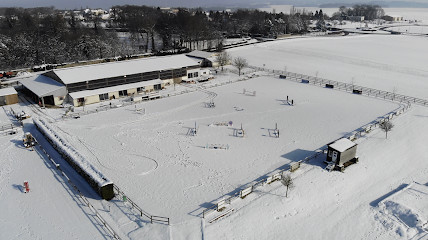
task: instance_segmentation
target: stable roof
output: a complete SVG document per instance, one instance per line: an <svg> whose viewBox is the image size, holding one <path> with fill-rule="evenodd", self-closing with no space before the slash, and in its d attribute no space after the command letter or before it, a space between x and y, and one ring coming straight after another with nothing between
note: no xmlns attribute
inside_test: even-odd
<svg viewBox="0 0 428 240"><path fill-rule="evenodd" d="M20 83L28 89L39 97L43 97L52 95L56 95L54 93L58 93L57 95L60 95L65 96L66 94L66 87L62 84L50 78L43 75L38 75L32 77L21 80L19 80Z"/></svg>
<svg viewBox="0 0 428 240"><path fill-rule="evenodd" d="M10 88L4 88L0 89L0 96L7 96L17 94L16 90L12 87L8 87Z"/></svg>
<svg viewBox="0 0 428 240"><path fill-rule="evenodd" d="M338 151L339 152L343 152L353 147L357 144L346 138L342 138L328 145L329 147L334 149Z"/></svg>
<svg viewBox="0 0 428 240"><path fill-rule="evenodd" d="M69 93L70 97L74 99L82 98L84 97L93 96L101 94L108 93L135 88L149 86L151 86L162 83L162 80L158 79L155 80L145 81L134 83L121 85L110 87L91 90L86 90L77 92Z"/></svg>
<svg viewBox="0 0 428 240"><path fill-rule="evenodd" d="M133 60L106 63L59 69L51 70L65 85L69 84L94 80L142 73L156 71L161 71L189 67L199 65L196 61L182 54L181 55L177 55L158 57L151 57Z"/></svg>
<svg viewBox="0 0 428 240"><path fill-rule="evenodd" d="M186 56L199 58L206 59L210 58L212 55L212 53L207 52L203 51L195 50L191 52L186 54Z"/></svg>

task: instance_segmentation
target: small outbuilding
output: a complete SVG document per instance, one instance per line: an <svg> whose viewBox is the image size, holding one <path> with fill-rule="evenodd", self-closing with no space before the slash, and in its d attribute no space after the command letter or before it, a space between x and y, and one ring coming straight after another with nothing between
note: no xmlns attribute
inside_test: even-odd
<svg viewBox="0 0 428 240"><path fill-rule="evenodd" d="M12 87L7 87L9 88L4 88L0 89L0 106L9 105L18 103L18 96L16 90Z"/></svg>
<svg viewBox="0 0 428 240"><path fill-rule="evenodd" d="M343 171L348 166L354 163L358 162L358 158L356 155L357 148L357 144L346 138L341 138L331 143L327 144L328 148L327 157L326 161L328 165L326 169L330 171L336 169Z"/></svg>

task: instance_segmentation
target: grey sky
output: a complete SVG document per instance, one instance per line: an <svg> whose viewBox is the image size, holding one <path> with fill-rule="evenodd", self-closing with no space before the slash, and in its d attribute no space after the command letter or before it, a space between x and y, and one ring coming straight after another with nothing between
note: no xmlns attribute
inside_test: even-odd
<svg viewBox="0 0 428 240"><path fill-rule="evenodd" d="M134 5L144 5L165 7L170 6L175 7L179 6L186 7L213 7L217 6L230 7L258 7L264 4L290 4L306 6L318 6L319 4L332 3L364 3L373 2L373 0L267 0L269 1L263 0L0 0L0 7L30 7L53 6L58 9L77 9L89 7L90 8L100 8L107 9L114 5L123 5L127 4ZM394 1L388 0L384 0L383 3L404 2L412 2L427 3L428 0L398 0Z"/></svg>

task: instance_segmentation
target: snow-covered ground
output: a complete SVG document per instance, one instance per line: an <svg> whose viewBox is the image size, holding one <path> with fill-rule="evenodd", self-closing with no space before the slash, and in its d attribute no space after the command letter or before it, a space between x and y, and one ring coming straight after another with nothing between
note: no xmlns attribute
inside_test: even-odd
<svg viewBox="0 0 428 240"><path fill-rule="evenodd" d="M277 168L310 155L314 150L367 123L391 111L398 109L401 105L327 89L320 89L316 87L302 87L301 84L270 77L260 77L241 82L208 89L218 95L214 100L216 108L206 108L203 103L208 101L206 93L196 92L145 103L140 105L147 112L143 115L135 112L133 106L82 117L78 120L66 121L56 124L62 129L73 144L78 145L83 142L82 151L92 158L92 163L136 201L144 203L143 208L153 214L171 217L174 224L191 219L200 213L199 205L213 200ZM269 137L269 130L275 127L276 122L283 136L279 139ZM208 144L222 144L230 146L228 150L219 150L205 149ZM241 127L241 122L246 134L245 138L233 137L234 129ZM189 129L195 126L195 121L198 129L197 136L187 136ZM233 126L209 126L215 123L233 121ZM244 88L248 91L256 91L256 96L243 95ZM296 106L285 104L287 94Z"/></svg>
<svg viewBox="0 0 428 240"><path fill-rule="evenodd" d="M243 81L235 74L228 71L218 73L215 80L202 85L202 89L196 90L197 84L170 86L163 94L182 94L83 116L78 119L67 119L51 123L60 128L61 137L65 138L146 212L171 218L171 226L151 224L118 198L108 202L101 200L87 184L66 165L27 120L23 130L33 133L44 147L61 165L65 171L106 221L124 239L375 239L428 239L426 228L428 198L424 186L428 181L428 166L427 162L428 108L416 105L392 121L396 125L386 140L383 132L376 130L358 140L359 163L350 167L344 173L324 171L323 156L309 162L291 175L296 185L285 199L285 188L278 182L259 188L244 199L238 199L227 206L225 211L234 210L230 215L213 223L208 221L219 214L211 213L204 219L200 218L202 211L230 193L257 179L314 153L314 150L400 107L397 103L289 81L265 74ZM406 36L357 36L338 38L321 37L278 41L228 50L232 55L245 57L251 65L274 69L301 73L349 83L354 78L354 84L392 91L426 99L428 69L425 65L426 38ZM103 227L66 181L43 156L22 147L22 130L16 135L1 135L0 180L0 223L1 239L96 239L110 239ZM65 109L34 111L33 116L53 116L47 120L59 119ZM281 133L281 138L269 137L269 130L275 127L276 122ZM6 106L0 113L1 124L9 122L6 112L10 109ZM232 136L235 130L242 126L246 133L244 138ZM29 181L31 189L27 194L22 193L22 183L25 179ZM212 144L228 146L228 149L205 149ZM196 122L197 136L187 135ZM213 99L216 108L207 108L205 104ZM25 106L13 105L14 109L32 110ZM233 126L215 126L229 121L233 121ZM286 103L287 97L295 102L294 107ZM415 190L420 191L417 195L408 196Z"/></svg>
<svg viewBox="0 0 428 240"><path fill-rule="evenodd" d="M393 121L395 127L386 140L383 132L376 130L363 139L358 140L358 152L361 162L348 168L345 173L335 172L328 173L317 165L305 165L295 173L291 175L294 179L295 186L289 193L289 197L285 198L285 187L279 182L274 183L265 192L263 188L244 199L247 203L240 207L234 207L240 203L230 205L235 209L233 214L213 224L206 224L205 238L210 239L352 239L411 239L414 234L419 234L415 239L428 239L428 231L416 228L416 224L407 226L398 218L393 215L397 212L387 212L390 208L387 203L387 210L379 203L395 192L401 189L401 184L410 184L415 181L424 184L428 184L428 170L427 157L428 151L426 147L428 132L428 127L426 123L428 115L428 109L424 107L414 106L412 110ZM414 212L408 214L410 219L418 211L422 220L426 221L428 196L425 192L411 192L413 198L401 198L400 203ZM427 222L417 223L421 225Z"/></svg>
<svg viewBox="0 0 428 240"><path fill-rule="evenodd" d="M399 26L387 28L386 30L389 30L402 33L405 34L417 34L421 35L424 34L428 34L428 25L409 25L405 26Z"/></svg>
<svg viewBox="0 0 428 240"><path fill-rule="evenodd" d="M416 21L421 22L425 24L428 24L428 9L426 8L384 8L385 13L386 15L395 16L401 16L405 19L403 20Z"/></svg>
<svg viewBox="0 0 428 240"><path fill-rule="evenodd" d="M55 168L49 164L47 159L43 155L39 155L36 151L31 151L23 147L22 142L23 132L21 131L15 135L0 135L0 147L1 151L0 160L0 239L102 239L106 234L91 214L78 199L73 191L62 178L55 173ZM24 193L23 181L29 181L30 193Z"/></svg>
<svg viewBox="0 0 428 240"><path fill-rule="evenodd" d="M343 37L324 37L283 40L227 50L233 57L239 56L247 59L250 65L272 69L289 71L347 83L353 82L357 85L393 92L394 88L397 93L427 99L427 92L428 84L426 80L428 76L428 70L426 66L426 56L421 52L428 52L428 37L404 36L358 35Z"/></svg>

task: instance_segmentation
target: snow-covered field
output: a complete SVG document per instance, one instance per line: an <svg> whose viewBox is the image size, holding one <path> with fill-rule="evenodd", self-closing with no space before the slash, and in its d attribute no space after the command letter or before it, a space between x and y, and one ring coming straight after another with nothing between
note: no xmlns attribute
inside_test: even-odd
<svg viewBox="0 0 428 240"><path fill-rule="evenodd" d="M358 35L345 37L323 37L300 39L294 39L271 42L228 50L234 57L239 56L247 59L250 65L272 69L289 71L347 83L353 82L357 85L393 92L394 88L397 93L428 99L427 88L428 70L426 64L426 57L422 52L428 52L428 38L412 36L388 36L378 35L362 36Z"/></svg>
<svg viewBox="0 0 428 240"><path fill-rule="evenodd" d="M344 173L336 172L328 172L317 166L305 165L299 172L291 174L295 181L295 187L289 193L289 197L285 199L285 188L281 183L277 183L266 190L262 189L244 199L245 205L236 207L232 204L236 212L216 223L206 226L205 237L209 239L428 239L428 232L426 226L426 217L428 213L426 206L428 199L426 192L406 191L411 197L401 197L397 195L392 200L387 198L392 194L402 189L402 185L410 184L414 181L424 185L426 190L428 183L427 144L428 128L427 123L428 113L427 108L415 106L410 111L394 121L395 128L386 141L384 132L376 130L365 138L357 141L360 159L359 163L350 167ZM386 209L379 203L385 199L390 202L398 202L408 209L407 216L401 216L398 209L390 213L392 206L387 204ZM402 219L414 220L413 224L406 224ZM424 220L425 222L417 223L416 219ZM425 223L425 230L419 227Z"/></svg>
<svg viewBox="0 0 428 240"><path fill-rule="evenodd" d="M406 34L420 34L420 35L424 34L428 34L428 25L412 25L408 26L399 26L387 28L386 30L389 30L398 32Z"/></svg>
<svg viewBox="0 0 428 240"><path fill-rule="evenodd" d="M320 89L316 87L302 87L301 84L270 77L260 77L246 81L209 89L217 94L215 100L216 108L205 108L204 104L207 100L207 94L198 92L141 104L147 112L143 116L134 111L134 106L83 117L77 120L60 122L58 125L76 145L83 141L82 151L87 152L87 148L92 152L85 155L98 157L91 161L137 202L143 203L143 208L153 214L171 217L174 224L191 219L201 213L199 205L215 200L225 194L281 166L304 158L323 145L389 112L400 108L399 104L381 101L327 89ZM282 137L278 139L269 137L269 130L275 127L277 122ZM204 149L209 144L222 144L230 146L228 150ZM241 128L241 123L246 133L244 138L233 136L234 128ZM187 136L189 128L194 127L195 121L198 129L197 136ZM233 126L208 126L212 123L233 121ZM249 91L256 91L256 96L243 95L243 88ZM294 99L295 107L284 103L288 94L290 101Z"/></svg>
<svg viewBox="0 0 428 240"><path fill-rule="evenodd" d="M314 150L400 107L397 103L279 79L271 75L263 75L259 77L152 101L52 123L61 129L60 134L66 139L145 211L152 214L171 218L171 226L149 223L118 199L108 203L100 199L87 184L62 161L58 160L67 173L104 218L123 239L387 239L428 239L426 227L427 214L428 150L425 145L428 141L428 107L415 106L392 121L396 125L386 140L383 132L376 130L358 140L359 163L348 168L345 173L324 171L323 156L304 165L291 175L296 185L285 199L285 188L278 182L259 188L244 199L238 199L227 206L225 211L234 210L230 215L213 223L208 221L219 214L210 213L205 220L201 218L202 211L226 195L257 179L314 153ZM373 36L303 38L266 43L228 50L232 56L244 56L251 65L306 74L349 83L353 79L355 84L391 91L416 97L426 98L428 70L426 66L427 38L408 36ZM22 147L23 131L15 135L0 135L1 154L0 161L0 239L111 239L97 219L45 157ZM55 158L59 157L33 127L30 119L24 126L24 131L31 131ZM218 73L214 81L201 86L212 86L214 82L226 82L239 79L234 73ZM280 130L281 138L269 137L269 130L275 127L276 122ZM28 194L22 193L22 183L25 179L29 181L31 189ZM0 113L1 124L9 122L6 107ZM233 136L235 130L242 126L246 133L244 138ZM64 110L42 110L55 118ZM212 144L227 146L229 149L205 149ZM177 90L195 89L195 85L177 86ZM204 104L214 98L215 108L206 108ZM197 136L187 135L196 122ZM233 121L233 126L214 126L229 121ZM287 97L295 102L293 107L285 102ZM15 109L24 109L29 112L30 108L14 105ZM174 93L172 85L166 92Z"/></svg>
<svg viewBox="0 0 428 240"><path fill-rule="evenodd" d="M428 9L426 8L384 8L385 13L386 15L395 16L401 16L406 20L422 22L422 23L427 24L428 22Z"/></svg>
<svg viewBox="0 0 428 240"><path fill-rule="evenodd" d="M0 239L102 239L105 233L95 220L88 209L85 208L73 191L62 178L55 174L55 169L48 162L44 155L38 155L37 152L28 150L23 147L22 142L23 132L21 131L15 135L0 135L0 147L1 151L0 160ZM24 193L23 181L29 181L30 193Z"/></svg>

